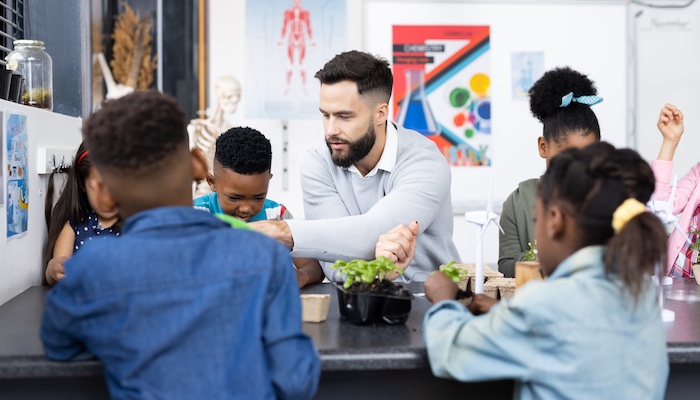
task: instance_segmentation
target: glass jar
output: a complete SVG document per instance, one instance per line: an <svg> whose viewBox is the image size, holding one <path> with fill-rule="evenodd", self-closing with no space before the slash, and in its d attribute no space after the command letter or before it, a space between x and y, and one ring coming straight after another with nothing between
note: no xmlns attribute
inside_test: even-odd
<svg viewBox="0 0 700 400"><path fill-rule="evenodd" d="M7 63L6 68L20 73L24 79L20 103L39 108L53 110L52 60L49 54L44 51L44 42L37 40L14 40L14 50L7 55L5 59Z"/></svg>

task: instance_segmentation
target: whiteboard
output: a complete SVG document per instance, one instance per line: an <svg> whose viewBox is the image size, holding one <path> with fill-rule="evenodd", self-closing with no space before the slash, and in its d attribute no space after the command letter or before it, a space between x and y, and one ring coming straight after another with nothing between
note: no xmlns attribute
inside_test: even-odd
<svg viewBox="0 0 700 400"><path fill-rule="evenodd" d="M697 132L700 118L700 54L698 50L700 43L700 6L693 9L667 9L639 8L633 11L631 27L636 43L636 87L637 111L635 120L638 149L646 160L656 159L662 141L662 137L656 126L661 107L667 102L676 105L684 113L685 131L674 158L675 163L674 171L681 178L700 158L696 149L700 149L700 136Z"/></svg>
<svg viewBox="0 0 700 400"><path fill-rule="evenodd" d="M541 125L530 113L527 99L513 100L511 85L511 54L515 52L544 51L544 70L567 65L589 76L595 83L604 102L593 107L599 120L603 139L617 146L624 146L626 134L627 87L626 8L624 4L513 4L413 2L409 3L385 2L370 2L365 4L364 50L392 60L392 25L490 25L492 124L492 167L452 167L452 195L455 215L485 202L489 197L490 182L493 178L493 197L496 204L502 203L521 181L539 176L545 171L545 161L538 156L536 142L542 131Z"/></svg>

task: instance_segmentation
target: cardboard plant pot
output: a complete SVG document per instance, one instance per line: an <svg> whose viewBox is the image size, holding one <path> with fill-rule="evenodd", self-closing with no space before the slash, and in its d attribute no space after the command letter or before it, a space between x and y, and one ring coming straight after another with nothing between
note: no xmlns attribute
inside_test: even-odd
<svg viewBox="0 0 700 400"><path fill-rule="evenodd" d="M516 290L526 283L531 280L543 280L544 278L540 267L540 263L536 261L515 261L515 277L516 281L515 288Z"/></svg>
<svg viewBox="0 0 700 400"><path fill-rule="evenodd" d="M692 265L692 268L696 282L699 286L700 284L700 263L698 263Z"/></svg>
<svg viewBox="0 0 700 400"><path fill-rule="evenodd" d="M382 323L391 324L400 324L405 323L410 313L413 294L401 285L386 281L382 281L381 285L386 286L391 285L395 287L395 294L377 293L366 291L358 291L356 287L351 287L347 290L343 288L342 284L333 283L337 287L339 310L340 314L354 324L358 325Z"/></svg>
<svg viewBox="0 0 700 400"><path fill-rule="evenodd" d="M300 294L302 309L302 322L322 322L326 320L328 314L330 302L330 294Z"/></svg>

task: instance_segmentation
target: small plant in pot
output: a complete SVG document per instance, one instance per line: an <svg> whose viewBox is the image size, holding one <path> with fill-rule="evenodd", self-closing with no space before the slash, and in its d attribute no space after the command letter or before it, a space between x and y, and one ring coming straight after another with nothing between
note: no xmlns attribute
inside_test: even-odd
<svg viewBox="0 0 700 400"><path fill-rule="evenodd" d="M346 278L342 286L336 283L340 315L345 317L352 323L358 325L376 323L386 323L393 324L404 323L408 318L411 307L412 293L401 285L391 282L385 278L393 272L404 273L385 257L380 257L372 261L354 260L348 262L339 260L331 267L338 270Z"/></svg>
<svg viewBox="0 0 700 400"><path fill-rule="evenodd" d="M455 266L455 261L450 261L449 263L440 267L440 271L441 271L456 284L460 284L464 278L468 276L468 271L462 268ZM469 287L469 285L466 285L465 290L459 289L456 295L455 300L467 306L471 303L473 297L473 293Z"/></svg>
<svg viewBox="0 0 700 400"><path fill-rule="evenodd" d="M537 249L536 247L537 243L535 240L534 244L530 242L528 244L530 248L523 257L521 261L516 261L515 266L516 289L520 287L530 280L540 280L544 279L544 275L542 271L539 263L537 260Z"/></svg>

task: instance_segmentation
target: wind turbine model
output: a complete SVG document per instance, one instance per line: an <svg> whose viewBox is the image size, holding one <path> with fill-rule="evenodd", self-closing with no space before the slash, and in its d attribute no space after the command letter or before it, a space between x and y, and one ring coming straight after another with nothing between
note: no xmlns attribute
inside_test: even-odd
<svg viewBox="0 0 700 400"><path fill-rule="evenodd" d="M673 213L673 209L675 202L675 195L677 184L677 175L674 175L670 196L667 202L659 201L649 201L647 205L653 213L657 215L666 226L673 224L674 228L680 232L689 244L693 244L688 234L681 227L678 222L678 218ZM671 285L673 281L671 277L665 276L660 281L654 276L656 282L659 287L658 291L659 303L661 309L662 319L665 322L670 322L675 320L675 312L663 307L664 299L662 285ZM661 264L658 268L665 268Z"/></svg>
<svg viewBox="0 0 700 400"><path fill-rule="evenodd" d="M498 221L499 215L493 212L492 198L490 197L487 204L487 209L484 211L473 211L464 213L467 221L476 225L477 227L476 254L476 259L475 268L476 276L475 293L479 294L483 293L484 277L483 254L483 235L488 225L492 222L497 226L502 233L504 232Z"/></svg>
<svg viewBox="0 0 700 400"><path fill-rule="evenodd" d="M677 184L677 175L674 175L674 177L670 195L668 201L649 201L647 205L653 213L657 215L666 226L671 225L683 235L688 243L689 244L693 244L687 233L681 227L678 222L678 218L673 214L673 210L675 201L675 195Z"/></svg>

